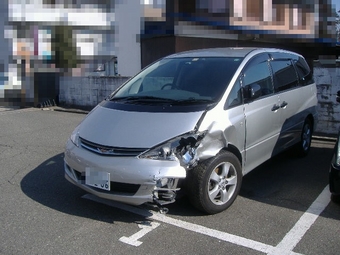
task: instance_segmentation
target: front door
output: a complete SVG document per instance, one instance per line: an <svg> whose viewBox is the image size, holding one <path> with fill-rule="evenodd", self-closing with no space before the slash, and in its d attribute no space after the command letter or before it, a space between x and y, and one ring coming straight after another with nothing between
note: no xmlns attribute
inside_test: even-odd
<svg viewBox="0 0 340 255"><path fill-rule="evenodd" d="M242 73L243 88L254 83L261 87L261 96L252 101L248 102L244 104L244 111L246 127L245 148L245 165L244 169L246 174L248 172L271 157L274 148L278 138L280 130L280 115L279 98L274 92L273 84L267 54L263 54L250 61Z"/></svg>

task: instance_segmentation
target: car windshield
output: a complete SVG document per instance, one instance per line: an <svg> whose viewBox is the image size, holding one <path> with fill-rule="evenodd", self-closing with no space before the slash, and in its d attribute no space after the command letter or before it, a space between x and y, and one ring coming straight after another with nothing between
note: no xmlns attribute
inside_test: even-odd
<svg viewBox="0 0 340 255"><path fill-rule="evenodd" d="M132 103L145 102L144 101L157 103L161 102L182 103L210 103L217 102L222 96L238 66L239 66L243 58L212 57L210 58L206 57L198 58L166 58L159 61L146 68L111 95L110 100L115 101L120 101Z"/></svg>

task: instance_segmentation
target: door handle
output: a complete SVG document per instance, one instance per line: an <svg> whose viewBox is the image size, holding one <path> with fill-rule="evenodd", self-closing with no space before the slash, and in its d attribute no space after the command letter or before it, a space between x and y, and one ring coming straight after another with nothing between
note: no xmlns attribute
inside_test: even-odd
<svg viewBox="0 0 340 255"><path fill-rule="evenodd" d="M280 106L282 108L284 108L289 104L286 102L284 100Z"/></svg>
<svg viewBox="0 0 340 255"><path fill-rule="evenodd" d="M275 104L272 108L271 111L276 111L281 108L280 107L280 106Z"/></svg>

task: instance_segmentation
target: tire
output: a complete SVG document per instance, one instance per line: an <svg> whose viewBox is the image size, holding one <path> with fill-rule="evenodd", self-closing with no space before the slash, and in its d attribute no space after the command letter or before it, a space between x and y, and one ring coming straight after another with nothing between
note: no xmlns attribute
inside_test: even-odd
<svg viewBox="0 0 340 255"><path fill-rule="evenodd" d="M222 151L214 157L200 163L188 173L188 180L187 185L190 201L197 209L208 214L213 214L221 212L228 208L234 201L239 193L242 181L242 171L240 162L236 156L230 152L226 151Z"/></svg>
<svg viewBox="0 0 340 255"><path fill-rule="evenodd" d="M331 194L331 201L334 203L340 204L340 195L338 194Z"/></svg>
<svg viewBox="0 0 340 255"><path fill-rule="evenodd" d="M303 157L307 156L309 152L311 144L312 138L312 125L310 120L308 119L306 119L303 126L301 134L301 139L297 146L298 146L297 148L298 156Z"/></svg>

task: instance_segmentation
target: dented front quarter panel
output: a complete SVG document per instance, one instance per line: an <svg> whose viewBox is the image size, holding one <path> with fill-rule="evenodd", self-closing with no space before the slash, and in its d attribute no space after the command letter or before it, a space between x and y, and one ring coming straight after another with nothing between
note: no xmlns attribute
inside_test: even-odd
<svg viewBox="0 0 340 255"><path fill-rule="evenodd" d="M200 145L197 149L197 156L200 160L204 160L214 156L223 149L227 149L231 146L235 147L239 152L243 160L244 156L245 128L244 121L244 115L242 106L227 110L224 110L218 107L207 112L200 126L199 131L207 130L207 133ZM242 164L244 163L242 159Z"/></svg>
<svg viewBox="0 0 340 255"><path fill-rule="evenodd" d="M222 148L226 147L227 141L224 135L224 131L222 126L221 123L217 122L213 122L206 128L207 132L199 147L198 147L196 152L199 159L202 160L215 156Z"/></svg>

